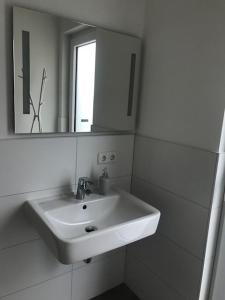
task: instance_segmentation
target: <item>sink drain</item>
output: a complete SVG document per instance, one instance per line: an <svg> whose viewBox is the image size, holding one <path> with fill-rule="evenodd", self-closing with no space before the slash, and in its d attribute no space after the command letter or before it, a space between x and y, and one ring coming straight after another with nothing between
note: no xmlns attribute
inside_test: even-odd
<svg viewBox="0 0 225 300"><path fill-rule="evenodd" d="M97 230L98 228L95 226L87 226L85 229L86 232L89 233Z"/></svg>

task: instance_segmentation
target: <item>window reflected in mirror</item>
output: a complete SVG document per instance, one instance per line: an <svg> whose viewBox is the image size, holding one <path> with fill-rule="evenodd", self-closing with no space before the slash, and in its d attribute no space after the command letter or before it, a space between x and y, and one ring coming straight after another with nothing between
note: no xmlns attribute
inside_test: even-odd
<svg viewBox="0 0 225 300"><path fill-rule="evenodd" d="M76 118L75 119L75 132L91 132L93 123L93 115L94 97L95 75L95 64L96 44L96 40L86 44L76 45L74 47L73 55L73 59L74 77L72 81L74 86L75 93L74 94L74 100L76 104L75 111Z"/></svg>

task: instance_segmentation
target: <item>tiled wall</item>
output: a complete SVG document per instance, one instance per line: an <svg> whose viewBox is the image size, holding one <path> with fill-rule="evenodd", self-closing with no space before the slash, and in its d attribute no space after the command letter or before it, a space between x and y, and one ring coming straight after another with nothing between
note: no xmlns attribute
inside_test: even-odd
<svg viewBox="0 0 225 300"><path fill-rule="evenodd" d="M118 154L118 161L108 167L110 176L122 183L128 189L130 185L134 135L113 136L104 136L68 138L0 140L0 271L0 299L11 300L15 299L32 300L38 299L59 300L87 300L122 282L124 278L125 249L124 248L96 257L91 264L80 263L68 266L60 264L50 252L38 234L26 220L23 211L23 202L28 199L59 193L63 189L72 189L78 176L90 176L95 179L100 174L101 168L97 164L97 152L107 150L115 150Z"/></svg>
<svg viewBox="0 0 225 300"><path fill-rule="evenodd" d="M140 105L138 120L138 134L135 139L135 154L132 184L132 191L141 198L159 208L162 213L157 235L128 246L126 281L131 288L144 300L206 300L210 281L210 272L214 256L214 248L217 235L218 222L221 210L221 202L224 191L224 144L225 138L224 131L224 98L225 26L225 6L219 1L173 0L150 0L146 2L145 17L143 71L142 75Z"/></svg>
<svg viewBox="0 0 225 300"><path fill-rule="evenodd" d="M225 58L224 54L225 50L225 7L220 0L210 1L182 0L147 0L145 9L144 56L141 97L141 103L138 126L139 133L144 135L210 150L218 152L224 115L224 79L225 73L224 68Z"/></svg>
<svg viewBox="0 0 225 300"><path fill-rule="evenodd" d="M198 149L141 136L137 136L135 140L135 150L132 186L132 192L139 197L161 210L161 217L156 235L128 246L127 258L126 279L127 284L144 300L173 300L177 299L182 300L188 299L193 300L199 299L200 288L205 251L211 205L215 183L215 175L217 168L218 154ZM214 209L218 209L219 201Z"/></svg>

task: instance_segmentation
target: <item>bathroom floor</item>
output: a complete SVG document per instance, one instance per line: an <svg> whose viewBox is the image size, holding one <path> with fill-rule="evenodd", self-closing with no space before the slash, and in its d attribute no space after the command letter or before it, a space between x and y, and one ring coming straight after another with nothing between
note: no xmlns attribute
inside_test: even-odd
<svg viewBox="0 0 225 300"><path fill-rule="evenodd" d="M139 298L124 284L122 284L108 291L101 295L91 299L92 300L129 300L139 300Z"/></svg>

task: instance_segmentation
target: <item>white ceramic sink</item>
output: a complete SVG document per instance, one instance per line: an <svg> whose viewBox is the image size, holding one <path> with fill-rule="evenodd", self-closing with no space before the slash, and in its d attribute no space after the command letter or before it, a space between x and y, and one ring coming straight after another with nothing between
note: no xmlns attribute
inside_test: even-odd
<svg viewBox="0 0 225 300"><path fill-rule="evenodd" d="M69 264L89 258L125 245L150 235L154 234L157 228L160 216L160 212L156 209L130 194L122 190L116 190L107 196L101 196L97 194L92 194L81 201L76 200L71 196L65 196L32 200L26 202L26 212L33 224L60 262L65 264Z"/></svg>

